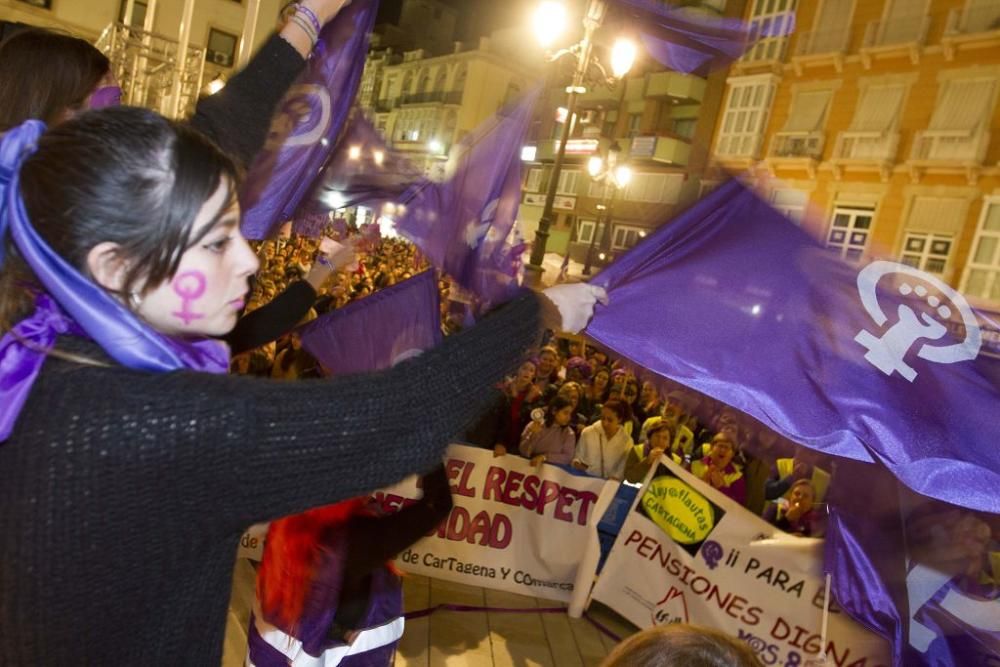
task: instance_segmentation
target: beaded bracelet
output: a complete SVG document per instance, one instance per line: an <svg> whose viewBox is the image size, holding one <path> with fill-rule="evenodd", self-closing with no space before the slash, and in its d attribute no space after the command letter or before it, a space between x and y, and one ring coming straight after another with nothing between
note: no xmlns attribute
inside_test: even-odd
<svg viewBox="0 0 1000 667"><path fill-rule="evenodd" d="M322 26L317 15L308 7L302 4L296 4L296 14L301 14L305 16L307 20L311 23L317 35L321 32Z"/></svg>
<svg viewBox="0 0 1000 667"><path fill-rule="evenodd" d="M311 47L314 47L318 41L318 35L314 30L311 24L297 15L299 14L294 14L290 17L290 21L299 27L311 41Z"/></svg>

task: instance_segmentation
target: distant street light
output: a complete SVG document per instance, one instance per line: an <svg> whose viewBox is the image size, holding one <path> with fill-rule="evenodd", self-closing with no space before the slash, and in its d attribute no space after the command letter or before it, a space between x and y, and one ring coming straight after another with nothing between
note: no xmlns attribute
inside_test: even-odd
<svg viewBox="0 0 1000 667"><path fill-rule="evenodd" d="M632 172L628 165L618 164L621 149L617 142L609 147L606 160L596 156L590 158L587 167L591 178L600 183L604 183L603 203L597 205L597 209L603 212L603 217L600 213L595 223L582 272L584 276L591 274L595 247L599 228L603 219L603 227L602 252L598 255L598 259L603 262L606 258L606 252L609 246L613 207L618 190L627 187L631 180Z"/></svg>
<svg viewBox="0 0 1000 667"><path fill-rule="evenodd" d="M636 51L635 43L619 38L612 50L612 77L593 55L593 36L604 20L607 9L604 0L589 0L583 21L584 33L581 41L547 56L550 62L567 55L573 56L576 60L572 83L567 89L568 95L564 120L549 180L543 209L532 246L532 251L526 274L527 283L538 285L541 281L542 265L554 215L554 206L562 167L571 132L578 95L587 91L584 85L588 73L593 66L600 71L602 79L610 85L625 76L634 63ZM546 1L541 3L535 15L535 32L543 46L552 45L564 29L566 12L561 3Z"/></svg>

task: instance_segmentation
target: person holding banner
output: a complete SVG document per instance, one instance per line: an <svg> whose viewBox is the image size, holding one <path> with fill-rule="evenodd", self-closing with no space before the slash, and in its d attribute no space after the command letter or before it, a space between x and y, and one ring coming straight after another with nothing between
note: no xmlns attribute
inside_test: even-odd
<svg viewBox="0 0 1000 667"><path fill-rule="evenodd" d="M574 415L575 403L563 395L556 395L544 411L542 419L536 420L532 413L532 421L525 427L520 440L519 451L522 456L530 459L533 465L538 466L546 462L564 465L568 465L572 462L576 446L576 435L571 423Z"/></svg>
<svg viewBox="0 0 1000 667"><path fill-rule="evenodd" d="M445 444L485 407L482 388L499 380L537 339L540 316L583 328L602 290L579 283L543 297L524 292L473 327L414 358L377 373L286 383L228 375L228 349L214 338L232 329L258 261L239 231L240 214L235 195L239 171L232 160L197 131L144 109L117 107L82 114L47 131L40 121L28 121L0 138L0 274L22 280L12 289L34 297L33 309L22 310L10 290L0 292L0 566L0 663L6 666L88 664L171 665L220 663L234 551L246 526L363 494L439 463Z"/></svg>
<svg viewBox="0 0 1000 667"><path fill-rule="evenodd" d="M625 469L625 480L634 483L641 483L650 469L660 458L664 453L670 450L673 438L670 423L662 418L653 417L649 420L656 420L647 428L647 442L641 446L635 446L629 451ZM671 454L676 463L680 464L681 458L676 454Z"/></svg>
<svg viewBox="0 0 1000 667"><path fill-rule="evenodd" d="M741 470L736 464L734 460L737 451L736 446L729 436L723 433L718 433L712 439L711 443L705 446L708 450L707 454L701 459L693 461L691 465L691 472L697 477L741 505L746 505L746 481Z"/></svg>
<svg viewBox="0 0 1000 667"><path fill-rule="evenodd" d="M575 468L585 471L592 475L608 479L624 479L625 465L629 452L633 449L633 441L622 425L629 415L628 406L619 400L611 399L601 408L601 420L583 429L580 437L572 464Z"/></svg>

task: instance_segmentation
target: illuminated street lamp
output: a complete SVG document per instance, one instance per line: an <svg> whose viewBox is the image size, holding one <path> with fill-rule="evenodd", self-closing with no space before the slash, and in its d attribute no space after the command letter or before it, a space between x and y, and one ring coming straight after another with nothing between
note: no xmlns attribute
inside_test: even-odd
<svg viewBox="0 0 1000 667"><path fill-rule="evenodd" d="M597 156L590 158L587 166L589 175L597 182L604 184L604 189L602 203L596 208L603 213L603 236L601 245L602 251L599 255L599 260L603 262L606 258L610 243L612 212L617 193L621 189L627 187L631 180L632 172L629 166L617 163L621 149L616 142L608 150L607 161ZM602 216L600 212L595 223L583 270L583 275L591 275L594 253L598 231L602 221Z"/></svg>
<svg viewBox="0 0 1000 667"><path fill-rule="evenodd" d="M584 33L582 40L547 57L550 62L569 54L577 60L571 85L567 89L566 115L553 163L542 213L538 225L526 274L527 283L540 284L543 261L553 217L554 205L567 145L569 141L578 95L586 92L585 79L592 67L598 69L607 83L612 85L627 74L635 60L637 47L632 41L624 39L617 40L612 50L611 59L612 76L593 56L593 36L604 20L607 9L604 0L589 0L583 21ZM560 3L547 0L539 5L534 18L535 32L543 46L552 45L564 29L566 13L565 7Z"/></svg>

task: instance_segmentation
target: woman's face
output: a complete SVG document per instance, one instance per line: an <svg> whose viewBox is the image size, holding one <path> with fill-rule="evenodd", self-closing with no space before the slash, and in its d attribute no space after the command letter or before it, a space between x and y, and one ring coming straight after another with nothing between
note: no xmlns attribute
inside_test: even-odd
<svg viewBox="0 0 1000 667"><path fill-rule="evenodd" d="M192 237L196 237L218 217L218 221L207 235L183 253L176 273L167 280L142 294L137 313L159 331L173 336L220 336L229 332L235 324L248 293L248 278L257 271L259 264L257 258L239 231L239 209L234 197L230 198L229 183L224 182L202 206L193 225Z"/></svg>
<svg viewBox="0 0 1000 667"><path fill-rule="evenodd" d="M580 396L579 387L575 384L566 383L562 388L559 393L574 403L574 405L578 404Z"/></svg>
<svg viewBox="0 0 1000 667"><path fill-rule="evenodd" d="M534 380L535 374L535 367L533 363L529 362L524 362L519 368L516 377L516 381L519 386L525 387Z"/></svg>
<svg viewBox="0 0 1000 667"><path fill-rule="evenodd" d="M555 424L562 427L566 426L570 423L573 413L573 406L565 406L554 413L553 420Z"/></svg>
<svg viewBox="0 0 1000 667"><path fill-rule="evenodd" d="M638 385L634 383L627 383L624 388L622 395L626 403L633 406L638 398L639 390Z"/></svg>
<svg viewBox="0 0 1000 667"><path fill-rule="evenodd" d="M609 381L609 374L605 371L601 371L596 374L593 380L593 386L596 391L601 392L606 388Z"/></svg>
<svg viewBox="0 0 1000 667"><path fill-rule="evenodd" d="M641 402L644 404L653 403L657 398L656 389L652 383L647 381L642 384L640 398Z"/></svg>
<svg viewBox="0 0 1000 667"><path fill-rule="evenodd" d="M801 507L803 511L809 511L812 507L814 503L814 492L810 484L797 484L792 489L789 495L789 499L792 505L797 504Z"/></svg>
<svg viewBox="0 0 1000 667"><path fill-rule="evenodd" d="M650 435L649 439L650 449L658 449L665 450L669 448L670 442L670 430L666 428L663 428Z"/></svg>
<svg viewBox="0 0 1000 667"><path fill-rule="evenodd" d="M546 377L554 371L557 363L556 355L549 351L545 351L539 354L538 374L542 377Z"/></svg>
<svg viewBox="0 0 1000 667"><path fill-rule="evenodd" d="M601 423L607 437L613 437L618 431L621 425L621 422L616 412L608 408L602 408Z"/></svg>
<svg viewBox="0 0 1000 667"><path fill-rule="evenodd" d="M723 469L728 466L734 456L734 449L732 443L725 439L719 439L713 442L709 455L715 467L719 469Z"/></svg>

